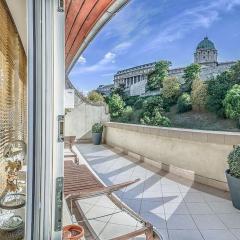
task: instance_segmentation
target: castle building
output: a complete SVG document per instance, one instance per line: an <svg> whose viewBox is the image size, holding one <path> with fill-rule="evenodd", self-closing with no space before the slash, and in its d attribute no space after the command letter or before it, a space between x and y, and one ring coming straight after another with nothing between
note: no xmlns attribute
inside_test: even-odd
<svg viewBox="0 0 240 240"><path fill-rule="evenodd" d="M114 84L110 84L108 85L99 85L97 89L95 90L105 96L109 96L114 88Z"/></svg>
<svg viewBox="0 0 240 240"><path fill-rule="evenodd" d="M225 71L237 62L233 61L223 62L218 62L218 52L213 42L206 37L197 45L194 55L194 63L200 64L201 66L200 78L205 81ZM146 87L148 76L150 72L154 71L156 62L146 64L118 71L114 76L114 86L117 87L122 83L125 87L127 94L131 96L140 95L147 95L152 93L146 93ZM176 77L180 83L184 83L183 77L184 71L186 67L179 68L173 68L169 70L169 77Z"/></svg>

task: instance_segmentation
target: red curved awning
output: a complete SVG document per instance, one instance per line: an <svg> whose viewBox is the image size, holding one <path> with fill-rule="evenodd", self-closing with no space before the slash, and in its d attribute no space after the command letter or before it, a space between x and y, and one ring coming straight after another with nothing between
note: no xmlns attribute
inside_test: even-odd
<svg viewBox="0 0 240 240"><path fill-rule="evenodd" d="M66 11L65 26L65 57L67 73L71 69L76 59L80 55L87 45L101 28L128 0L66 0L65 13Z"/></svg>

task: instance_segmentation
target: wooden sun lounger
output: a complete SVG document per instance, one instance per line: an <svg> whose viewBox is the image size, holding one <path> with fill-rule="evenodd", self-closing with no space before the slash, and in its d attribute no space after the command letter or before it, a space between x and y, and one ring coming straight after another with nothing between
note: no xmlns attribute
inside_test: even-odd
<svg viewBox="0 0 240 240"><path fill-rule="evenodd" d="M64 192L65 198L68 202L70 206L71 212L75 212L78 208L75 202L80 199L88 198L105 194L109 195L113 192L128 186L140 180L138 179L118 184L107 187L100 183L86 165L77 165L70 161L65 161L64 171L65 169L64 178ZM153 229L152 224L146 223L144 227L142 228L122 236L111 239L114 240L125 240L130 239L137 236L145 234L146 236L146 240L154 240L153 233ZM120 204L121 208L123 206Z"/></svg>
<svg viewBox="0 0 240 240"><path fill-rule="evenodd" d="M75 215L77 222L81 222L86 228L90 225L83 223L88 220L82 214L80 207L77 203L77 200L85 198L89 198L101 195L107 195L117 207L122 210L127 212L130 216L134 217L138 221L144 223L143 227L139 229L118 237L110 239L113 240L124 240L131 239L138 236L145 234L146 240L150 240L161 239L154 233L152 224L146 222L142 219L130 209L123 204L114 197L112 195L113 192L119 190L139 181L141 179L138 179L106 187L102 184L88 167L84 164L80 165L76 165L73 161L69 160L64 162L64 192L65 198L68 204L71 213ZM92 228L87 232L91 233ZM75 154L73 150L70 151Z"/></svg>

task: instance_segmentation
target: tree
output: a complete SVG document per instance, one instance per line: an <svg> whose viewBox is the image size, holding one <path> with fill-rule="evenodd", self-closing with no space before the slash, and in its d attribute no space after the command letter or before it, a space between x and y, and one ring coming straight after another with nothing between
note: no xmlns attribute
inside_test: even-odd
<svg viewBox="0 0 240 240"><path fill-rule="evenodd" d="M191 96L192 104L192 108L197 111L201 111L205 109L207 97L207 86L202 80L198 79L197 79L193 81L192 86Z"/></svg>
<svg viewBox="0 0 240 240"><path fill-rule="evenodd" d="M103 103L104 101L104 97L99 93L95 91L90 91L92 92L89 92L87 97L89 101L96 103Z"/></svg>
<svg viewBox="0 0 240 240"><path fill-rule="evenodd" d="M158 88L162 87L162 83L163 81L168 75L169 68L171 64L171 62L162 60L164 61L159 61L155 66L155 70L148 75L147 89L151 91L151 90L160 89Z"/></svg>
<svg viewBox="0 0 240 240"><path fill-rule="evenodd" d="M168 99L172 102L175 102L178 97L180 93L180 85L177 79L178 78L172 77L168 77L170 78L166 78L163 80L163 84L162 93L161 91L163 98Z"/></svg>
<svg viewBox="0 0 240 240"><path fill-rule="evenodd" d="M240 119L240 85L236 84L229 90L228 91L224 100L223 103L225 110L226 116L231 119L236 119L234 120Z"/></svg>
<svg viewBox="0 0 240 240"><path fill-rule="evenodd" d="M111 94L111 95L116 94L117 94L122 97L124 96L125 86L124 84L119 84L119 86L113 89L112 93Z"/></svg>
<svg viewBox="0 0 240 240"><path fill-rule="evenodd" d="M237 62L237 63L233 65L230 69L231 78L232 86L235 84L240 84L240 61Z"/></svg>
<svg viewBox="0 0 240 240"><path fill-rule="evenodd" d="M186 112L192 110L192 106L191 97L188 93L184 93L178 98L177 105L177 109L178 113L181 113Z"/></svg>
<svg viewBox="0 0 240 240"><path fill-rule="evenodd" d="M231 79L232 75L230 71L226 71L217 76L218 77L213 78L207 82L207 95L208 93L206 104L208 110L217 114L218 116L223 117L225 116L225 112L223 104L223 101L227 92L231 87Z"/></svg>
<svg viewBox="0 0 240 240"><path fill-rule="evenodd" d="M117 94L113 94L110 98L108 103L109 107L110 114L112 118L117 118L121 116L124 110L125 104L123 100L122 101L122 97Z"/></svg>
<svg viewBox="0 0 240 240"><path fill-rule="evenodd" d="M223 101L226 95L228 90L234 86L236 84L240 84L240 61L237 62L237 63L232 66L229 70L224 72L220 74L216 77L207 82L208 88L207 107L209 111L215 112L218 116L225 117L225 109L223 105Z"/></svg>
<svg viewBox="0 0 240 240"><path fill-rule="evenodd" d="M127 123L131 121L133 114L133 110L131 106L126 106L123 111L121 117L118 119L122 122Z"/></svg>
<svg viewBox="0 0 240 240"><path fill-rule="evenodd" d="M186 92L191 92L192 88L192 84L194 80L198 79L200 76L201 66L198 64L197 64L194 63L190 65L185 68L183 78L185 81Z"/></svg>
<svg viewBox="0 0 240 240"><path fill-rule="evenodd" d="M159 96L154 96L146 99L143 103L143 112L142 117L140 120L141 124L159 126L170 126L171 124L169 119L162 114L164 114L163 105L163 101L161 97Z"/></svg>

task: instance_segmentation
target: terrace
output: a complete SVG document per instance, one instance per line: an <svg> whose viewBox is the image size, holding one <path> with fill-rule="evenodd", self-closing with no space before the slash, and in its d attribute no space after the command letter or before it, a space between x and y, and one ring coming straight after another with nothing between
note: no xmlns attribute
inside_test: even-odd
<svg viewBox="0 0 240 240"><path fill-rule="evenodd" d="M164 240L211 240L218 239L235 240L240 238L240 212L233 207L228 192L207 186L162 170L151 165L143 161L130 156L118 149L110 147L106 145L79 144L74 147L78 153L79 157L85 160L106 185L110 185L139 178L141 181L115 193L122 201L143 218L152 224L157 230ZM117 223L122 227L130 225L121 220ZM103 205L102 208L108 208L108 205ZM111 235L105 238L110 239ZM86 203L91 204L91 203L85 200ZM99 225L103 224L99 221Z"/></svg>
<svg viewBox="0 0 240 240"><path fill-rule="evenodd" d="M19 227L10 231L1 229L0 238L4 239L49 240L62 240L62 228L69 224L87 225L85 239L91 239L89 224L96 235L93 239L125 239L147 239L182 240L240 240L240 211L233 208L225 175L227 167L227 157L233 146L240 143L240 133L202 131L123 124L109 122L109 116L106 105L95 105L84 100L79 92L73 87L68 78L69 73L83 51L100 30L128 1L124 0L65 1L61 1L31 0L21 2L17 0L7 0L0 3L0 15L2 20L0 42L0 66L1 74L0 89L1 95L0 108L1 112L0 167L0 185L1 201L10 193L22 194L22 203L17 205L22 209L1 209L0 221L2 225L6 212L22 218ZM104 145L95 146L89 143L80 143L76 141L72 149L78 155L65 158L70 161L70 169L64 173L63 148L68 136L76 135L78 139L88 141L90 128L97 121L105 121ZM7 163L4 152L8 146L16 150L12 143L17 139L27 144L27 153L21 161L23 167L21 171L15 166L14 190L9 183L5 164L16 163L16 158ZM64 86L75 89L75 107L66 115L64 109ZM70 198L75 199L74 207L68 204L67 194L63 200L63 180L70 185L71 194ZM79 193L71 183L72 178L80 188L88 189ZM63 117L65 116L65 137L63 130ZM94 180L96 185L92 184L85 186L90 180ZM80 214L84 215L84 219L78 220ZM84 165L76 167L73 162ZM76 202L80 205L82 212L76 206ZM80 108L84 109L83 115Z"/></svg>
<svg viewBox="0 0 240 240"><path fill-rule="evenodd" d="M236 133L218 133L214 132L161 128L115 123L106 123L104 137L105 145L93 145L89 143L81 144L76 144L73 148L82 163L87 164L106 186L134 180L140 178L139 182L120 190L115 193L118 198L146 221L152 224L157 233L165 240L212 240L216 239L229 240L235 240L240 239L240 211L233 207L227 187L223 169L227 166L225 158L232 145L239 142L240 135ZM124 218L115 218L111 223L111 218L103 225L101 218L94 228L99 229L111 228L115 229L111 224L117 224L126 231L129 227ZM88 211L94 216L94 212L90 209L99 204L87 200L82 204L89 205ZM107 204L100 204L102 210L112 208ZM105 235L105 239L111 239L111 235ZM171 153L176 157L170 157ZM186 158L184 162L180 159ZM195 147L190 148L194 143Z"/></svg>

